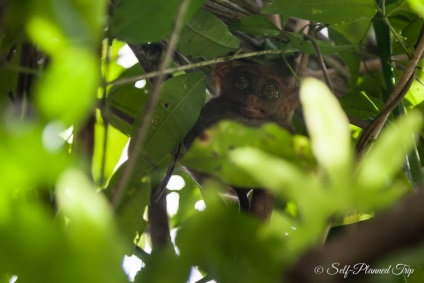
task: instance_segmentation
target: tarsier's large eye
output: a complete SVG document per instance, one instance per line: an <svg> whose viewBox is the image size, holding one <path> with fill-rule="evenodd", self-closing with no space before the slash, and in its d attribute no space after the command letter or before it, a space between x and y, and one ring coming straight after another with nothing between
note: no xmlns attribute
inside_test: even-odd
<svg viewBox="0 0 424 283"><path fill-rule="evenodd" d="M250 85L250 78L248 75L244 74L242 74L237 77L233 83L234 88L238 89L239 90L243 90L247 89Z"/></svg>
<svg viewBox="0 0 424 283"><path fill-rule="evenodd" d="M278 86L272 83L267 83L262 89L262 95L269 99L274 100L278 99L280 95L280 92Z"/></svg>

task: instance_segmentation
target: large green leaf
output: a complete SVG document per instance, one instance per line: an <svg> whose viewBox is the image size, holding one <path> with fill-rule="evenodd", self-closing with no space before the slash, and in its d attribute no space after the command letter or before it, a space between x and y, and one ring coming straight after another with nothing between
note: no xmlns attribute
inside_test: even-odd
<svg viewBox="0 0 424 283"><path fill-rule="evenodd" d="M199 72L195 72L178 76L165 81L162 86L160 99L154 112L144 145L138 158L137 173L141 174L159 162L173 150L182 140L197 120L199 114L205 98L205 75ZM133 131L137 131L141 123L141 119L135 121ZM130 155L131 153L131 148L135 145L130 143Z"/></svg>
<svg viewBox="0 0 424 283"><path fill-rule="evenodd" d="M116 6L112 17L111 28L115 36L127 42L134 43L144 43L158 41L163 39L168 36L171 32L176 19L178 9L181 1L155 0L121 0ZM188 17L199 7L203 0L192 0L188 12Z"/></svg>
<svg viewBox="0 0 424 283"><path fill-rule="evenodd" d="M335 183L339 182L344 183L347 179L346 177L350 175L353 157L352 154L350 131L347 118L340 105L337 99L323 82L316 79L308 78L303 81L300 91L300 97L303 107L305 120L311 139L312 148L315 156L328 175Z"/></svg>
<svg viewBox="0 0 424 283"><path fill-rule="evenodd" d="M406 152L414 145L413 133L418 131L422 121L422 117L416 112L410 112L409 114L401 118L388 128L383 131L381 135L361 162L359 168L357 177L358 187L378 190L384 186L401 167L405 157Z"/></svg>
<svg viewBox="0 0 424 283"><path fill-rule="evenodd" d="M259 187L263 187L282 194L287 198L299 200L299 188L303 188L303 193L308 191L308 195L310 195L308 183L308 176L297 166L289 161L268 153L263 150L251 147L245 147L236 149L229 153L229 157L232 162L246 172L250 177L255 179L259 183Z"/></svg>
<svg viewBox="0 0 424 283"><path fill-rule="evenodd" d="M240 43L238 38L232 35L225 24L215 16L200 9L186 25L182 32L177 49L184 53L195 57L198 56L208 58L224 55L239 48Z"/></svg>
<svg viewBox="0 0 424 283"><path fill-rule="evenodd" d="M371 0L299 0L295 1L289 0L276 0L270 5L262 9L261 12L268 14L280 14L289 17L294 17L313 21L328 24L344 24L356 21L362 19L371 19L375 14L377 10L375 2Z"/></svg>
<svg viewBox="0 0 424 283"><path fill-rule="evenodd" d="M175 20L177 8L180 2L178 1L156 0L124 0L116 5L112 19L111 28L116 37L128 42L135 43L145 43L160 40L169 35L172 30L172 26Z"/></svg>

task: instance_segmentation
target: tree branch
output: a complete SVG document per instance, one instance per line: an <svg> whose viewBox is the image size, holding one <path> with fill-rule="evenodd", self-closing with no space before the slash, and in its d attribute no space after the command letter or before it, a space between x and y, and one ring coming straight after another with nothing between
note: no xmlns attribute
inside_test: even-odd
<svg viewBox="0 0 424 283"><path fill-rule="evenodd" d="M386 212L382 213L374 218L357 224L357 229L348 231L331 241L323 247L319 248L315 248L305 253L287 273L285 282L308 283L318 283L323 282L327 283L346 282L350 282L358 279L356 275L351 274L346 279L342 275L331 275L326 270L333 271L332 264L338 263L340 268L350 265L352 268L355 264L362 263L371 264L376 262L393 253L409 248L413 247L424 242L424 189L417 191L419 192L408 196ZM320 275L315 273L317 267L322 267L323 272Z"/></svg>
<svg viewBox="0 0 424 283"><path fill-rule="evenodd" d="M416 46L416 49L408 65L399 82L395 87L388 99L385 107L372 123L365 129L357 143L357 152L359 156L361 155L368 146L369 142L377 138L387 119L389 115L402 100L406 94L410 87L413 81L416 68L419 60L423 54L424 50L424 34L422 33L420 37Z"/></svg>

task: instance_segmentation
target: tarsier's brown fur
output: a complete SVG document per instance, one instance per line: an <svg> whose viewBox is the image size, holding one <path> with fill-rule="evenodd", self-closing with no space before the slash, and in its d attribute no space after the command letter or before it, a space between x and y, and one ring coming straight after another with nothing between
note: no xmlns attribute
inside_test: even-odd
<svg viewBox="0 0 424 283"><path fill-rule="evenodd" d="M197 137L207 128L224 119L234 120L248 126L256 127L268 122L273 122L293 133L291 121L295 108L299 105L298 88L290 85L288 73L282 74L264 65L235 62L228 62L215 67L215 75L217 91L217 96L209 100L202 109L198 121L183 141L186 148L190 147L193 140ZM241 209L246 211L262 219L267 219L271 214L274 204L274 198L270 193L262 189L254 188L249 201L247 194L251 188L232 188L238 197ZM194 177L200 181L204 175L195 173Z"/></svg>

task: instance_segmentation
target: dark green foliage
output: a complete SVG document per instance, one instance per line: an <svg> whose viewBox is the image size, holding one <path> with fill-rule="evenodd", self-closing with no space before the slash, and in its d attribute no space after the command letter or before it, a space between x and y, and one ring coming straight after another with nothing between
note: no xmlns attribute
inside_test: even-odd
<svg viewBox="0 0 424 283"><path fill-rule="evenodd" d="M146 0L78 0L68 1L0 0L0 282L9 282L13 275L21 282L114 282L129 282L121 266L124 256L134 253L135 245L148 251L143 257L144 265L134 282L187 282L192 268L197 267L201 273L218 282L284 282L284 275L306 251L321 243L327 228L333 224L342 225L365 219L401 203L404 196L422 185L423 132L421 122L424 111L423 62L419 61L414 80L401 104L391 114L381 134L362 158L356 158L354 146L363 130L349 124L346 114L369 123L378 116L404 73L422 32L424 7L421 0L374 1L370 0L277 0L253 13L251 7L235 8L234 3L223 9L221 1L189 1L183 20L179 12L182 1ZM282 63L282 54L309 54L312 60L308 67L309 73L321 78L318 50L329 70L336 94L338 100L323 83L313 79L302 80L300 95L303 110L295 118L302 135L291 135L272 123L251 129L231 121L224 121L208 129L176 163L174 173L186 180L183 188L170 188L163 193L176 198L179 208L170 215L172 234L177 234L175 245L150 253L146 209L150 202L159 199L155 192L164 177L178 146L195 123L207 96L206 85L212 93L210 66L171 71L159 87L157 104L149 108L146 103L154 92L156 76L147 79L145 86L137 89L133 84L145 73L141 63L126 69L118 64L119 52L127 42L145 51L156 46L158 54L144 56L154 70L158 68L153 62L162 60L178 19L182 25L170 67L256 51L269 50L273 55L254 57L257 61ZM226 190L225 184L268 189L275 194L277 204L269 224L237 211L237 204L226 205L218 195ZM379 266L410 264L416 270L412 276L371 277L372 282L422 282L424 260L421 246L414 251L408 250L379 259ZM118 162L126 151L129 143L128 154L136 161L119 203L110 204L130 162ZM183 166L214 176L205 182L202 192ZM317 24L317 30L310 28L308 40L304 34L305 23L293 31L294 18ZM147 111L153 113L147 128L141 129ZM146 139L139 145L134 138L144 130ZM277 14L284 29L270 18L268 14ZM135 147L140 150L138 156L132 156ZM328 36L318 35L319 30L328 32ZM206 202L206 210L198 209Z"/></svg>

